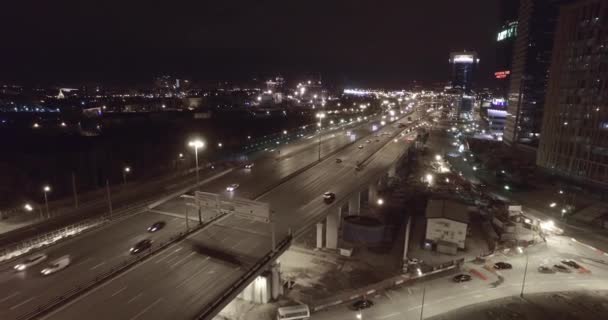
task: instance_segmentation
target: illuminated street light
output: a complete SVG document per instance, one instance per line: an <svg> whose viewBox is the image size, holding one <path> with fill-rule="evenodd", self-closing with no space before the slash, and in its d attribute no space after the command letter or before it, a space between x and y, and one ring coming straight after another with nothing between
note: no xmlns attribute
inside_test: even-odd
<svg viewBox="0 0 608 320"><path fill-rule="evenodd" d="M478 169L476 168L478 167L474 166L472 167L473 171L476 171Z"/></svg>
<svg viewBox="0 0 608 320"><path fill-rule="evenodd" d="M49 185L45 185L43 188L44 199L45 201L45 205L47 213L47 217L50 218L50 213L48 203L48 198L47 193L51 191L51 187Z"/></svg>
<svg viewBox="0 0 608 320"><path fill-rule="evenodd" d="M217 143L219 144L217 144L219 148L222 148L223 146L224 145L220 142Z"/></svg>
<svg viewBox="0 0 608 320"><path fill-rule="evenodd" d="M62 127L66 127L67 126L65 122L61 122L60 126Z"/></svg>
<svg viewBox="0 0 608 320"><path fill-rule="evenodd" d="M377 203L380 207L381 206L384 204L384 200L382 198L378 198L380 199L377 199Z"/></svg>
<svg viewBox="0 0 608 320"><path fill-rule="evenodd" d="M24 209L29 212L33 211L33 207L28 203L27 203L24 205Z"/></svg>
<svg viewBox="0 0 608 320"><path fill-rule="evenodd" d="M33 126L33 128L39 128L40 127L38 123L34 123Z"/></svg>
<svg viewBox="0 0 608 320"><path fill-rule="evenodd" d="M362 315L360 311L356 316L357 319L362 319Z"/></svg>
<svg viewBox="0 0 608 320"><path fill-rule="evenodd" d="M189 146L194 148L195 152L195 156L196 174L196 179L197 185L198 187L199 179L199 175L198 156L198 149L204 147L204 142L198 139L194 140L193 140L188 143Z"/></svg>
<svg viewBox="0 0 608 320"><path fill-rule="evenodd" d="M123 184L127 185L126 184L127 182L127 178L126 178L128 173L130 173L131 169L129 166L125 166L127 167L124 167L123 172Z"/></svg>
<svg viewBox="0 0 608 320"><path fill-rule="evenodd" d="M557 204L554 202L552 202L549 206L552 208L554 208Z"/></svg>
<svg viewBox="0 0 608 320"><path fill-rule="evenodd" d="M283 130L283 134L286 135L288 133L287 130Z"/></svg>
<svg viewBox="0 0 608 320"><path fill-rule="evenodd" d="M425 180L426 180L428 184L431 184L433 180L433 176L432 174L428 174L425 176Z"/></svg>
<svg viewBox="0 0 608 320"><path fill-rule="evenodd" d="M322 128L322 122L323 120L326 116L326 114L322 112L317 113L315 116L315 117L319 119L318 126L320 128ZM318 138L318 161L322 160L321 159L321 134L319 131Z"/></svg>
<svg viewBox="0 0 608 320"><path fill-rule="evenodd" d="M510 190L510 186L509 185L505 185L504 188L505 190L509 191Z"/></svg>
<svg viewBox="0 0 608 320"><path fill-rule="evenodd" d="M439 161L442 159L441 155L437 154L436 156L435 154L435 158L438 162Z"/></svg>

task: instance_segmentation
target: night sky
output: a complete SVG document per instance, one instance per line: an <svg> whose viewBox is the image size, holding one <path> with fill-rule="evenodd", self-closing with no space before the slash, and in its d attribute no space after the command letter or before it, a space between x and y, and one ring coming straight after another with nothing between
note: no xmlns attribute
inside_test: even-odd
<svg viewBox="0 0 608 320"><path fill-rule="evenodd" d="M46 1L21 0L4 3L0 15L1 44L0 80L37 83L87 81L124 83L149 80L153 74L167 73L199 79L233 79L278 72L287 76L305 73L317 73L349 83L375 86L404 84L412 80L431 81L446 81L448 77L448 57L450 51L466 49L477 51L482 59L477 79L482 84L492 77L494 59L494 41L499 22L497 0L269 0L164 1L110 0Z"/></svg>

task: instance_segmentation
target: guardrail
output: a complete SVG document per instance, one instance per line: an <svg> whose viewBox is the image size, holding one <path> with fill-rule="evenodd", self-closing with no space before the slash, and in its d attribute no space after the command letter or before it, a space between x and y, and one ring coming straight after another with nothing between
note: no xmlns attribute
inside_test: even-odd
<svg viewBox="0 0 608 320"><path fill-rule="evenodd" d="M271 251L252 266L248 270L245 274L235 281L228 289L222 292L224 293L206 305L203 310L195 319L200 320L210 320L235 297L257 276L265 270L270 263L271 263L290 246L293 236L289 235L276 245L276 249Z"/></svg>
<svg viewBox="0 0 608 320"><path fill-rule="evenodd" d="M431 276L436 275L450 271L458 267L464 262L464 257L443 265L443 267L420 275L413 275L406 274L393 277L374 284L337 295L333 297L316 301L308 301L307 303L313 312L319 311L327 308L345 303L377 293L389 289L399 287L405 284Z"/></svg>
<svg viewBox="0 0 608 320"><path fill-rule="evenodd" d="M2 263L16 259L23 255L35 250L39 250L45 248L58 242L63 241L83 232L99 227L113 221L118 220L138 211L134 209L140 208L151 201L144 201L122 208L110 217L104 216L89 219L78 222L56 230L51 231L18 243L12 244L0 249L0 263Z"/></svg>
<svg viewBox="0 0 608 320"><path fill-rule="evenodd" d="M180 232L171 237L165 242L160 242L157 246L153 245L146 253L128 258L117 264L108 270L97 275L92 279L84 283L78 284L73 287L62 294L55 297L49 301L24 314L18 316L16 320L27 320L39 318L41 316L48 313L74 298L94 288L101 283L110 279L134 266L136 264L141 262L158 253L173 244L198 231L209 225L225 215L221 214L204 224L196 226L186 232Z"/></svg>

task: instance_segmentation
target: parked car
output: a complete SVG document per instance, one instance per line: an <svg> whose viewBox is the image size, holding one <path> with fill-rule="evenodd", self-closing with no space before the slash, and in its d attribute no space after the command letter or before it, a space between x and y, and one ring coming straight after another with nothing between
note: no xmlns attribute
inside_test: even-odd
<svg viewBox="0 0 608 320"><path fill-rule="evenodd" d="M359 149L363 149L365 147L363 145L359 145L358 147Z"/></svg>
<svg viewBox="0 0 608 320"><path fill-rule="evenodd" d="M553 267L556 271L565 273L569 273L572 271L566 267L560 264L555 264Z"/></svg>
<svg viewBox="0 0 608 320"><path fill-rule="evenodd" d="M470 281L472 278L470 275L466 274L461 274L454 276L452 280L455 282L459 283L464 282Z"/></svg>
<svg viewBox="0 0 608 320"><path fill-rule="evenodd" d="M336 163L341 163L342 161L342 159L338 158L336 159Z"/></svg>
<svg viewBox="0 0 608 320"><path fill-rule="evenodd" d="M540 273L545 273L550 274L555 273L555 270L546 266L540 266L539 265L538 270Z"/></svg>
<svg viewBox="0 0 608 320"><path fill-rule="evenodd" d="M45 276L48 275L52 274L66 268L70 264L71 260L69 255L65 255L60 258L55 260L48 265L47 267L42 270L41 269L41 274Z"/></svg>
<svg viewBox="0 0 608 320"><path fill-rule="evenodd" d="M565 265L569 266L575 269L579 269L582 267L579 264L572 260L562 260L561 263Z"/></svg>
<svg viewBox="0 0 608 320"><path fill-rule="evenodd" d="M149 227L147 228L148 232L155 232L163 228L166 224L164 221L157 221Z"/></svg>
<svg viewBox="0 0 608 320"><path fill-rule="evenodd" d="M504 262L498 262L493 265L494 269L501 270L508 269L512 269L512 265L508 263Z"/></svg>
<svg viewBox="0 0 608 320"><path fill-rule="evenodd" d="M31 267L38 264L47 259L47 255L42 253L38 253L30 256L21 262L14 266L15 271L23 271L30 267Z"/></svg>

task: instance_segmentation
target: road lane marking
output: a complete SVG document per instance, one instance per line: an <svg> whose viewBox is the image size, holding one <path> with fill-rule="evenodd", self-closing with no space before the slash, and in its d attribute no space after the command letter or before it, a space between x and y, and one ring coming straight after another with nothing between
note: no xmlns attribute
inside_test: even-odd
<svg viewBox="0 0 608 320"><path fill-rule="evenodd" d="M127 287L128 286L124 286L124 287L115 292L110 296L113 297L117 295L121 292L125 290Z"/></svg>
<svg viewBox="0 0 608 320"><path fill-rule="evenodd" d="M394 312L383 316L381 316L376 319L385 319L393 317L402 314L398 312Z"/></svg>
<svg viewBox="0 0 608 320"><path fill-rule="evenodd" d="M158 299L147 307L145 308L133 317L129 319L131 320L134 320L138 318L154 306L163 300L163 298L158 298Z"/></svg>
<svg viewBox="0 0 608 320"><path fill-rule="evenodd" d="M34 297L32 297L26 300L24 300L24 301L9 308L11 310L13 310L29 302L34 299L36 298Z"/></svg>
<svg viewBox="0 0 608 320"><path fill-rule="evenodd" d="M127 304L129 304L134 301L142 295L141 291L140 293L135 296L128 301Z"/></svg>
<svg viewBox="0 0 608 320"><path fill-rule="evenodd" d="M194 255L197 252L191 252L190 254L171 265L170 268L172 268Z"/></svg>
<svg viewBox="0 0 608 320"><path fill-rule="evenodd" d="M198 275L204 271L205 271L205 268L201 268L200 268L204 262L210 258L208 257L198 266L200 269L196 272L187 278L182 281L176 288L179 288L184 285L188 282L193 278Z"/></svg>
<svg viewBox="0 0 608 320"><path fill-rule="evenodd" d="M20 291L18 291L10 295L5 297L6 298L0 299L0 303L3 302L4 302L15 296L20 294Z"/></svg>
<svg viewBox="0 0 608 320"><path fill-rule="evenodd" d="M105 262L102 262L96 265L89 269L92 270L93 270L105 264Z"/></svg>
<svg viewBox="0 0 608 320"><path fill-rule="evenodd" d="M161 262L161 261L178 252L183 249L181 248L183 247L180 247L175 250L171 252L170 252L156 261L154 262L157 264Z"/></svg>
<svg viewBox="0 0 608 320"><path fill-rule="evenodd" d="M87 258L73 265L74 266L78 265L83 264L93 259L91 258Z"/></svg>

